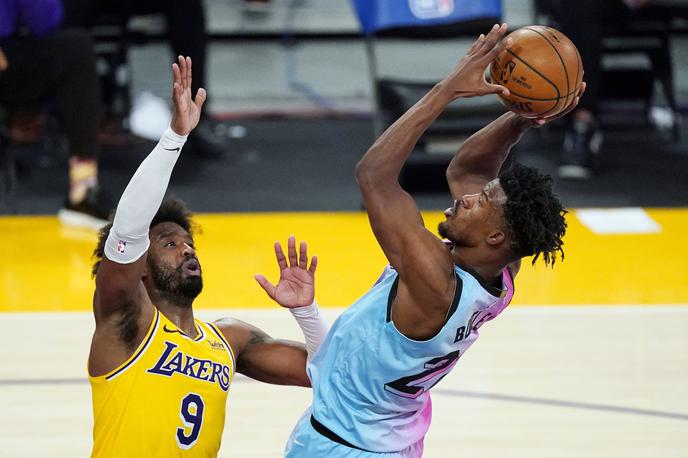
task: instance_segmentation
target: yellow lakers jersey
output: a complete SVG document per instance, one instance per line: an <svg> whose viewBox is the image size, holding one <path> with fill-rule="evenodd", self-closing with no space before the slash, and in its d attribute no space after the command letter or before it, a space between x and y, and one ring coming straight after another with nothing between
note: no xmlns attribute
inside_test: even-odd
<svg viewBox="0 0 688 458"><path fill-rule="evenodd" d="M130 358L114 370L102 376L89 377L92 389L94 420L94 440L92 457L217 457L225 421L226 399L235 368L235 361L232 350L216 325L196 321L197 338L191 339L156 309L153 321L143 341Z"/></svg>

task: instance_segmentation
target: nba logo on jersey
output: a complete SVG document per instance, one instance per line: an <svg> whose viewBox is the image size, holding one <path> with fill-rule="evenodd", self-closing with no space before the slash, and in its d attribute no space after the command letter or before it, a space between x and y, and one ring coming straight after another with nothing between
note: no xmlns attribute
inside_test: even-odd
<svg viewBox="0 0 688 458"><path fill-rule="evenodd" d="M454 10L454 0L409 0L409 4L412 14L420 19L430 19L446 17L452 14Z"/></svg>
<svg viewBox="0 0 688 458"><path fill-rule="evenodd" d="M126 242L119 240L117 246L117 250L119 254L124 254L126 245Z"/></svg>

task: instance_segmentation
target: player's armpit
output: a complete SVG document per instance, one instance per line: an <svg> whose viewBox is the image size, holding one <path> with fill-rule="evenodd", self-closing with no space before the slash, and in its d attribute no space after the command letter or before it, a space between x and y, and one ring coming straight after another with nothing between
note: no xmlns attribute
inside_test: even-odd
<svg viewBox="0 0 688 458"><path fill-rule="evenodd" d="M216 323L234 351L237 359L237 372L259 381L272 384L310 387L310 381L306 373L307 353L305 345L298 342L271 338L268 334L256 327L242 321L233 319L223 319Z"/></svg>

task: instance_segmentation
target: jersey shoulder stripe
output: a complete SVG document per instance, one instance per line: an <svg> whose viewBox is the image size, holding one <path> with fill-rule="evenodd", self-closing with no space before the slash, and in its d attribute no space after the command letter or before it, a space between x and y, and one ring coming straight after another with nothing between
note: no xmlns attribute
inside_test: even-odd
<svg viewBox="0 0 688 458"><path fill-rule="evenodd" d="M205 323L213 332L224 344L230 357L232 364L232 370L235 371L236 369L236 360L235 356L234 351L220 330L215 324L208 322Z"/></svg>

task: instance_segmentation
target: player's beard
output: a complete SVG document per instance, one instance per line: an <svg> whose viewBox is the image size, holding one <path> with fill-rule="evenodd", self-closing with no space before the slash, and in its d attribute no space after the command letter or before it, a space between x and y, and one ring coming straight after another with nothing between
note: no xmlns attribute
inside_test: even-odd
<svg viewBox="0 0 688 458"><path fill-rule="evenodd" d="M449 228L446 221L438 223L438 234L444 239L446 239L453 243L455 246L459 246L460 244L459 238L454 235L450 233Z"/></svg>
<svg viewBox="0 0 688 458"><path fill-rule="evenodd" d="M160 291L179 298L184 299L179 303L191 305L192 300L196 298L201 292L203 287L202 276L190 276L184 277L182 268L183 264L174 269L164 265L156 265L150 262L149 267L155 287Z"/></svg>
<svg viewBox="0 0 688 458"><path fill-rule="evenodd" d="M447 239L455 246L463 246L467 244L461 239L461 236L455 233L450 230L447 221L443 221L437 225L437 232L443 239Z"/></svg>

